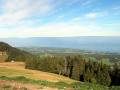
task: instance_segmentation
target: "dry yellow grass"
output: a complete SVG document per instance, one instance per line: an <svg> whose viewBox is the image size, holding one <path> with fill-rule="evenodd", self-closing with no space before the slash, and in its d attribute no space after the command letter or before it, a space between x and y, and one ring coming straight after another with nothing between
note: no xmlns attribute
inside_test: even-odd
<svg viewBox="0 0 120 90"><path fill-rule="evenodd" d="M69 83L76 82L78 82L69 78L65 77L64 76L51 73L45 72L34 70L25 69L24 66L25 68L25 63L21 62L7 62L5 63L0 63L0 76L14 77L17 76L24 76L24 77L33 79L38 80L44 80L54 82L63 81Z"/></svg>

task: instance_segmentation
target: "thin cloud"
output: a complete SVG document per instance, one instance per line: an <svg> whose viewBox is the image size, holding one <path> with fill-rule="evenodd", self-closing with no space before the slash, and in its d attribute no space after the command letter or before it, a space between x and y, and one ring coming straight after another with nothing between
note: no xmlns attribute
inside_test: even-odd
<svg viewBox="0 0 120 90"><path fill-rule="evenodd" d="M4 0L1 6L0 6L2 9L0 16L0 25L3 26L19 25L19 23L23 22L27 18L42 16L43 16L49 13L52 9L56 7L56 3L53 2L56 0L33 0L35 1L31 0L11 0L13 1L9 0L5 0L5 2Z"/></svg>
<svg viewBox="0 0 120 90"><path fill-rule="evenodd" d="M96 0L85 0L87 1L83 2L81 6L85 6L90 4L94 2Z"/></svg>
<svg viewBox="0 0 120 90"><path fill-rule="evenodd" d="M120 23L116 23L112 24L105 24L103 25L114 26L120 26Z"/></svg>
<svg viewBox="0 0 120 90"><path fill-rule="evenodd" d="M90 13L84 16L88 17L86 18L96 18L96 13Z"/></svg>
<svg viewBox="0 0 120 90"><path fill-rule="evenodd" d="M77 18L73 18L72 21L78 21L82 19L79 17Z"/></svg>
<svg viewBox="0 0 120 90"><path fill-rule="evenodd" d="M62 37L77 36L94 36L98 35L103 36L108 36L111 34L106 31L105 33L104 30L102 27L95 24L93 23L92 25L89 21L87 24L87 22L84 24L77 22L79 23L70 22L71 20L67 22L58 22L46 24L42 26L32 28L26 27L20 27L16 29L13 29L12 32L9 32L9 37L14 37L12 36L17 37ZM7 34L8 36L8 31L7 33L3 31L2 32L2 36L0 37L5 36L3 37L8 37ZM95 33L90 33L93 32Z"/></svg>
<svg viewBox="0 0 120 90"><path fill-rule="evenodd" d="M113 10L119 10L120 8L120 6L113 8Z"/></svg>
<svg viewBox="0 0 120 90"><path fill-rule="evenodd" d="M2 32L0 29L0 36L3 37L63 37L78 36L112 36L119 35L119 33L114 32L116 31L110 31L113 33L108 33L109 31L109 29L103 30L106 29L102 27L94 23L88 22L81 23L77 22L75 23L70 21L73 21L71 20L67 22L59 22L49 23L48 25L48 23L44 25L32 28L30 27L22 27L11 29L2 29ZM93 32L95 33L90 33Z"/></svg>
<svg viewBox="0 0 120 90"><path fill-rule="evenodd" d="M106 13L108 12L104 11L102 12L90 13L86 14L85 17L88 18L93 18L102 17L108 14Z"/></svg>
<svg viewBox="0 0 120 90"><path fill-rule="evenodd" d="M66 16L64 15L60 15L62 16L58 16L58 18L62 18Z"/></svg>

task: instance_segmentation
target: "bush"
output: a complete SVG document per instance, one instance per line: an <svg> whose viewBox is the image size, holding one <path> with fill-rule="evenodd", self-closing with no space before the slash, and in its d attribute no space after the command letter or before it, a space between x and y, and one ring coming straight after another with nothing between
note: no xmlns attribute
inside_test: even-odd
<svg viewBox="0 0 120 90"><path fill-rule="evenodd" d="M91 78L90 82L91 80L91 83L96 83L96 79L95 78Z"/></svg>

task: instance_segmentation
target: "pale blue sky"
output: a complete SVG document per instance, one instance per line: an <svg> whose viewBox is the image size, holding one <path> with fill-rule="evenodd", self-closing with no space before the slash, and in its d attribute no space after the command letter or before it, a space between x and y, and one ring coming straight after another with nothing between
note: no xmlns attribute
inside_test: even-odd
<svg viewBox="0 0 120 90"><path fill-rule="evenodd" d="M61 37L80 36L120 36L120 0L0 0L0 38L15 37Z"/></svg>

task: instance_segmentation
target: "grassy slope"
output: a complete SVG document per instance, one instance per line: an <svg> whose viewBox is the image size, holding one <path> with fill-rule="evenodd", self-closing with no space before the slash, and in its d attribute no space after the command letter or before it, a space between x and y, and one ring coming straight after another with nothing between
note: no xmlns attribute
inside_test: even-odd
<svg viewBox="0 0 120 90"><path fill-rule="evenodd" d="M12 87L12 88L15 88L16 86L13 87L12 85L14 85L13 83L14 83L15 80L15 83L18 82L19 85L19 83L22 84L22 86L24 86L24 84L27 84L28 85L28 84L32 84L34 86L34 85L40 85L38 86L40 89L41 87L44 88L44 90L54 90L53 88L59 88L60 89L60 88L65 88L61 90L93 90L94 89L94 90L108 90L108 87L103 86L98 84L92 84L92 83L83 83L83 82L79 82L63 76L65 76L57 75L58 74L48 73L48 72L36 71L36 70L29 70L29 69L24 69L25 64L23 62L14 62L12 63L12 62L0 63L0 82L2 82L3 83L3 81L4 81L5 85L2 85L2 86L0 85L0 90L2 88L4 90L4 87L8 87L8 85L10 86L10 88ZM113 87L109 89L109 90L120 90L120 87L118 87L116 88L116 87ZM8 85L6 84L6 82L9 82L9 84ZM25 87L29 88L25 85ZM48 89L48 87L52 87ZM24 90L24 89L20 89L20 90ZM14 84L18 86L17 84ZM55 90L58 90L58 89L55 89ZM5 76L7 76L6 78ZM61 80L62 82L60 82ZM64 83L65 81L66 83ZM7 86L5 86L5 85L7 85ZM29 85L30 87L31 85ZM23 76L25 76L23 77ZM24 77L26 77L24 78ZM27 84L27 83L29 83ZM68 84L68 83L70 83ZM41 85L43 85L41 86ZM3 80L3 81L2 81ZM5 80L5 81L4 80ZM9 81L10 81L10 82ZM26 89L25 89L26 90ZM35 89L34 90L35 90Z"/></svg>
<svg viewBox="0 0 120 90"><path fill-rule="evenodd" d="M23 76L31 79L40 80L45 80L53 82L63 81L69 83L76 82L76 81L66 77L59 75L51 73L39 71L34 70L24 69L25 64L22 62L17 62L11 63L13 62L8 62L6 63L0 63L0 76L14 77L19 76Z"/></svg>

